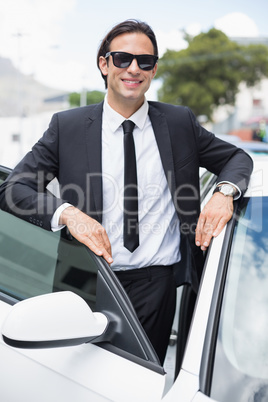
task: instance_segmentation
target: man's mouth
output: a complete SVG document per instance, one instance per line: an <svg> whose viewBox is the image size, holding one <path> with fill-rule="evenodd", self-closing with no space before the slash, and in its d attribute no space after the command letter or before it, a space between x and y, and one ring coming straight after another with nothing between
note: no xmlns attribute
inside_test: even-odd
<svg viewBox="0 0 268 402"><path fill-rule="evenodd" d="M133 84L138 84L142 82L143 81L137 80L131 80L123 79L122 81L126 83Z"/></svg>

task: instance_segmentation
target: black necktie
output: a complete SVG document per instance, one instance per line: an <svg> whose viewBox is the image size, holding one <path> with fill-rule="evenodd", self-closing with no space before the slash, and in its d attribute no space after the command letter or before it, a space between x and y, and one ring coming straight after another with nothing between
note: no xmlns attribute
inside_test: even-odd
<svg viewBox="0 0 268 402"><path fill-rule="evenodd" d="M133 131L135 124L130 120L125 120L122 125L123 125L124 135L124 245L129 251L133 252L139 245L138 220L138 200L137 177L136 159L135 150L135 146L133 136Z"/></svg>

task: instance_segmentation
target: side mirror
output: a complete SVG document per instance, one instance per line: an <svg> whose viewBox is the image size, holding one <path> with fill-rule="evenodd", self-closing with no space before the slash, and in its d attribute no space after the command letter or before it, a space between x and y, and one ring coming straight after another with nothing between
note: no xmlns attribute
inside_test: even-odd
<svg viewBox="0 0 268 402"><path fill-rule="evenodd" d="M59 347L77 345L88 342L104 334L108 326L108 319L103 313L94 313L83 299L79 296L72 292L64 291L30 298L17 303L12 307L10 312L4 322L2 329L2 335L5 342L10 346L22 348L44 348Z"/></svg>

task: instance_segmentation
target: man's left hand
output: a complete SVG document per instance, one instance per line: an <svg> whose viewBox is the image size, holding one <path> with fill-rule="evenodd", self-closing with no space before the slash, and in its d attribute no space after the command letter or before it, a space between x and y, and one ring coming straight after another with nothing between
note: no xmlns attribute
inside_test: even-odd
<svg viewBox="0 0 268 402"><path fill-rule="evenodd" d="M201 247L201 250L205 251L209 245L212 238L218 236L226 224L231 218L233 214L233 197L224 195L218 192L213 195L200 214L197 225L196 230L196 245Z"/></svg>

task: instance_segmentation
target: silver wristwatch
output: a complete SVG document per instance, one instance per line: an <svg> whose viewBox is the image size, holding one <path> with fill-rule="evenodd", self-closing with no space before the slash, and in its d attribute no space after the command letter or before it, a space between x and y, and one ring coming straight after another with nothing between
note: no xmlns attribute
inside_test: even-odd
<svg viewBox="0 0 268 402"><path fill-rule="evenodd" d="M217 186L213 192L213 195L215 192L219 192L226 196L231 196L233 197L237 195L237 191L232 185L228 184L222 184L218 186Z"/></svg>

